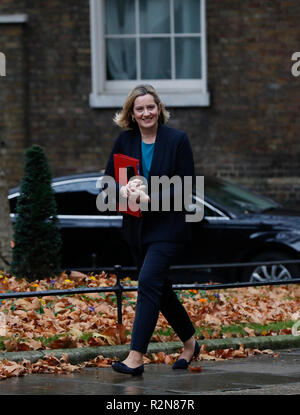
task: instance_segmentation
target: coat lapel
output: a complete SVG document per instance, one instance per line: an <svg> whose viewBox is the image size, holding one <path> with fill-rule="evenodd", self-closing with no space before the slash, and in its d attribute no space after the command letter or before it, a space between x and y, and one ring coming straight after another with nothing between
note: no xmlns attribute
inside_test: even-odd
<svg viewBox="0 0 300 415"><path fill-rule="evenodd" d="M129 143L128 150L128 155L129 155L140 160L140 175L143 175L142 162L141 142L141 138L140 133L138 129L136 129L131 132L131 135L128 140L128 145Z"/></svg>

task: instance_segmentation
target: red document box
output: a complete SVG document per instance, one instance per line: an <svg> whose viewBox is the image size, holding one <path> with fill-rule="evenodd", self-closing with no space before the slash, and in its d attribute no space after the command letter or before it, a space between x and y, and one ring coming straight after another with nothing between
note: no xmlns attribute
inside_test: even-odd
<svg viewBox="0 0 300 415"><path fill-rule="evenodd" d="M134 158L121 154L114 154L114 164L115 180L121 185L126 185L130 177L128 177L128 173L131 173L130 176L136 176L140 175L140 162L138 159ZM117 207L119 211L123 213L129 214L137 217L141 217L143 213L139 210L133 212L129 207L127 203L123 206L122 204L122 210L119 209L120 207L117 202Z"/></svg>

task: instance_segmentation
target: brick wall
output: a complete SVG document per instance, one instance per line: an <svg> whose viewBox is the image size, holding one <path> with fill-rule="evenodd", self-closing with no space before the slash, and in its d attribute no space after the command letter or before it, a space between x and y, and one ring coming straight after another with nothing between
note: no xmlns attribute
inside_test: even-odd
<svg viewBox="0 0 300 415"><path fill-rule="evenodd" d="M208 89L211 95L211 105L206 108L170 108L171 116L170 125L186 130L191 140L198 174L214 174L240 182L280 201L297 205L300 199L300 142L298 138L299 124L299 98L300 78L294 78L291 74L291 54L299 49L300 21L300 3L296 0L225 0L207 0ZM45 2L34 0L21 1L1 0L0 13L27 13L30 19L25 26L23 35L25 63L24 77L27 126L22 140L16 140L15 146L20 148L35 143L41 144L47 152L54 175L98 170L104 167L113 141L119 131L111 122L116 109L90 109L88 99L91 88L89 6L89 1L51 0ZM9 172L9 185L14 185L20 177L19 163L16 158Z"/></svg>
<svg viewBox="0 0 300 415"><path fill-rule="evenodd" d="M225 1L207 1L208 36L209 88L213 96L213 106L208 111L209 125L207 149L203 157L203 165L221 176L228 177L246 184L283 202L292 202L296 205L300 198L300 157L300 142L298 138L299 120L299 98L300 78L294 78L291 74L291 54L299 49L300 24L299 26L300 4L296 1Z"/></svg>
<svg viewBox="0 0 300 415"><path fill-rule="evenodd" d="M18 181L22 174L23 153L26 146L28 137L26 129L26 83L24 83L24 77L26 74L26 68L24 56L24 24L0 24L0 50L6 55L6 76L0 78L0 132L1 164L5 169L8 185L12 185Z"/></svg>

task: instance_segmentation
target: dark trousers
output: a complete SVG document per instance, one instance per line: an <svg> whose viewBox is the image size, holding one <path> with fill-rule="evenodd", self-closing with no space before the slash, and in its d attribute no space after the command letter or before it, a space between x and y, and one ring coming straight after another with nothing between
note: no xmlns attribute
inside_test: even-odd
<svg viewBox="0 0 300 415"><path fill-rule="evenodd" d="M145 353L155 328L160 310L183 343L187 340L195 333L193 325L185 309L177 297L168 278L168 272L169 266L173 263L176 256L183 249L183 245L177 243L163 242L154 242L134 251L133 252L140 270L138 280L138 295L130 349Z"/></svg>

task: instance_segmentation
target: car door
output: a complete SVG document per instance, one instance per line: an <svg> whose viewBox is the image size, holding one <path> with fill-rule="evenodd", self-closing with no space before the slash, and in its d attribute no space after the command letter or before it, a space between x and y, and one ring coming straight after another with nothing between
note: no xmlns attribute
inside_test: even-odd
<svg viewBox="0 0 300 415"><path fill-rule="evenodd" d="M116 212L99 212L96 206L96 200L99 190L96 185L97 177L93 178L85 178L71 179L59 182L53 184L57 204L59 224L61 231L63 243L62 250L62 266L65 268L98 268L120 264L126 265L126 261L130 261L128 255L128 249L123 240L121 232L122 224L122 217Z"/></svg>
<svg viewBox="0 0 300 415"><path fill-rule="evenodd" d="M193 265L214 264L219 261L222 237L222 229L230 220L229 216L207 202L204 202L204 215L201 221L191 223L191 241L186 245L182 255L178 256L174 267L172 267L172 272L174 275L174 281L179 279L184 282L192 282L196 280L200 281L217 280L220 273L211 267L188 269L188 265ZM187 268L181 271L177 271L175 267L185 265Z"/></svg>
<svg viewBox="0 0 300 415"><path fill-rule="evenodd" d="M193 224L192 235L192 245L186 253L185 261L194 264L226 264L238 262L243 262L244 255L250 248L252 242L253 236L260 228L256 222L246 215L235 217L230 217L227 213L206 202L204 210L204 217L203 221ZM236 280L237 276L242 269L239 267L207 267L202 273L208 277L210 281L220 281L227 282Z"/></svg>

